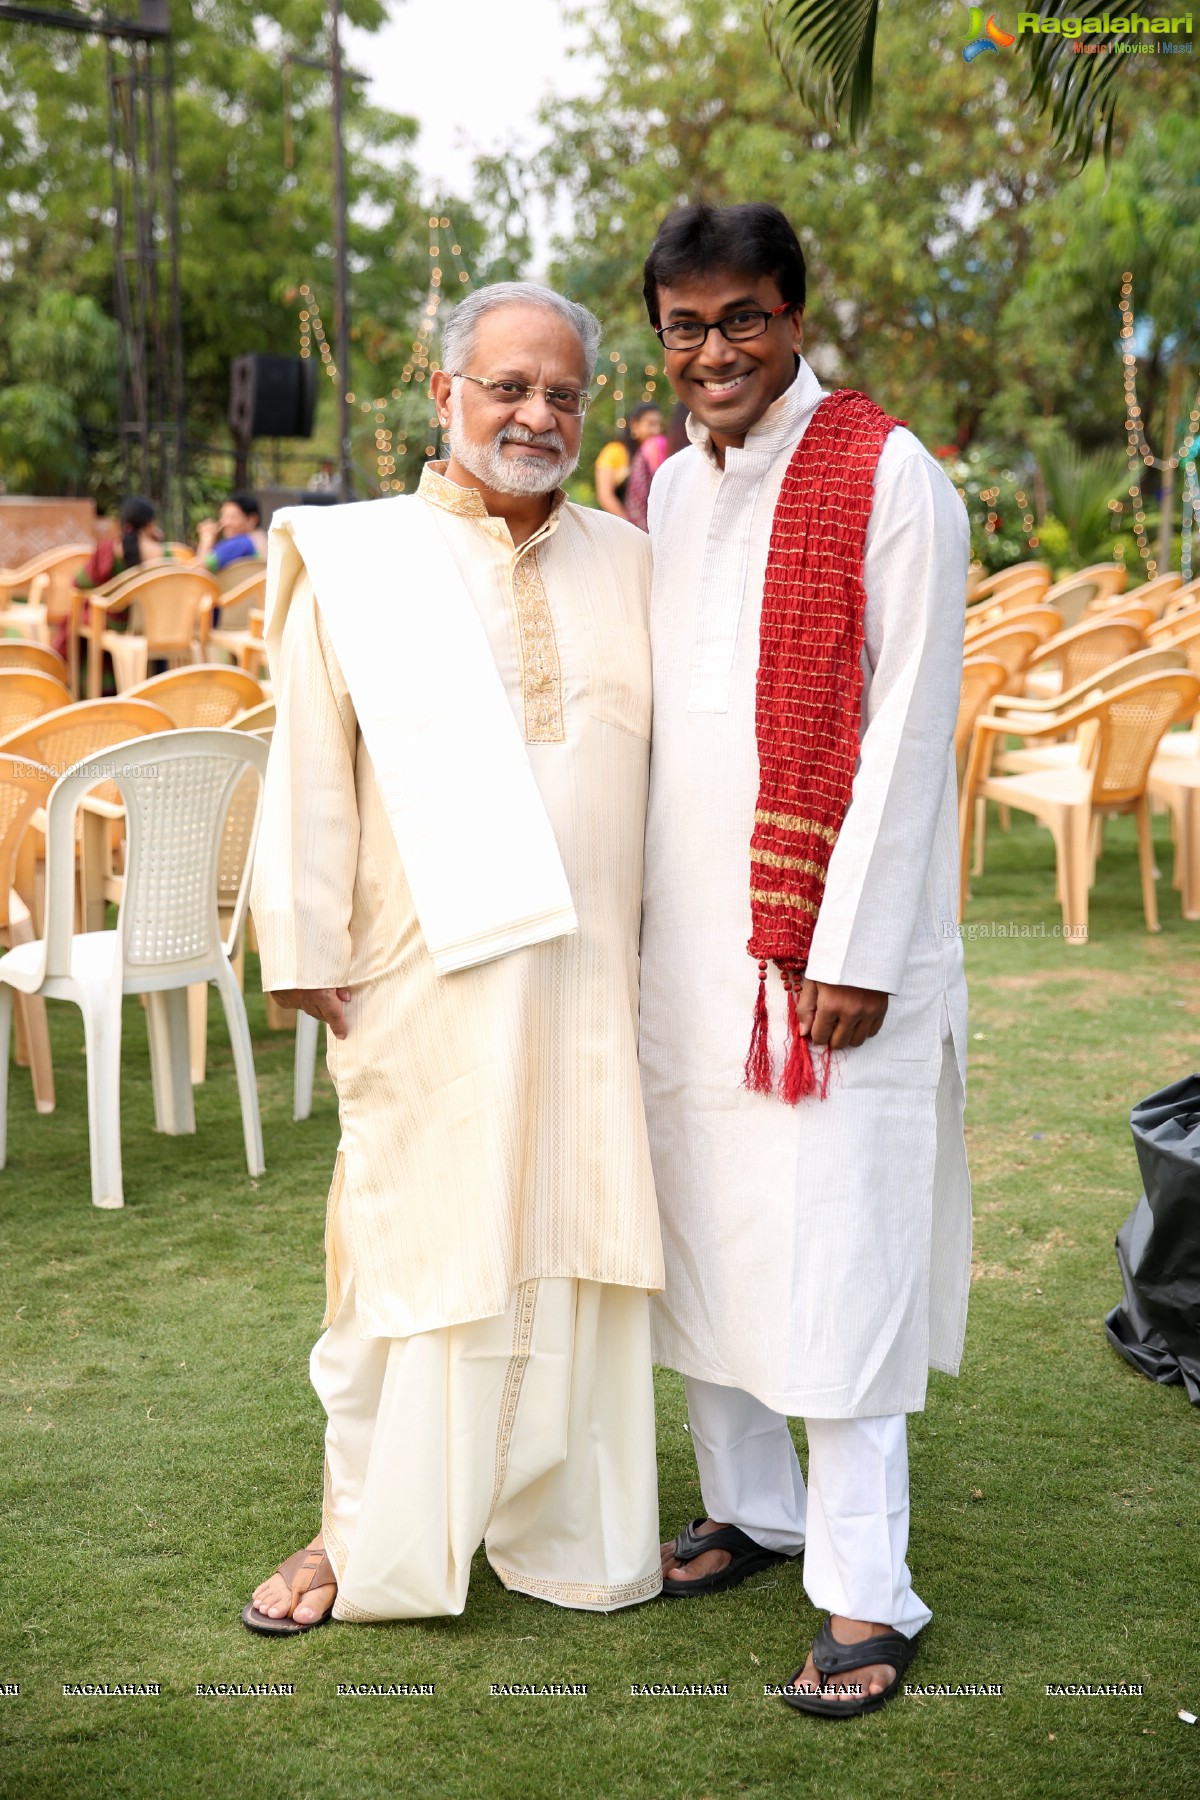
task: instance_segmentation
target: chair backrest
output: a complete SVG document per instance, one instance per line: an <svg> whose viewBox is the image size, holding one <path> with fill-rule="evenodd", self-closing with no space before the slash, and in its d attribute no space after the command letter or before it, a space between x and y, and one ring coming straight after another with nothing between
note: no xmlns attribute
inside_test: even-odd
<svg viewBox="0 0 1200 1800"><path fill-rule="evenodd" d="M266 562L264 558L256 556L239 559L216 572L212 577L222 595L232 593L256 575L265 577Z"/></svg>
<svg viewBox="0 0 1200 1800"><path fill-rule="evenodd" d="M1045 602L1054 606L1061 616L1065 628L1078 623L1090 605L1104 594L1103 585L1097 580L1082 575L1071 577L1047 590Z"/></svg>
<svg viewBox="0 0 1200 1800"><path fill-rule="evenodd" d="M1200 592L1193 596L1185 596L1181 604L1176 605L1179 595L1168 602L1159 620L1149 628L1148 635L1153 641L1169 640L1181 631L1185 631L1200 621Z"/></svg>
<svg viewBox="0 0 1200 1800"><path fill-rule="evenodd" d="M1031 560L1012 565L976 582L970 590L969 597L973 603L989 596L998 596L1014 585L1037 585L1039 598L1052 584L1053 576L1049 565L1041 561Z"/></svg>
<svg viewBox="0 0 1200 1800"><path fill-rule="evenodd" d="M1095 620L1090 618L1045 642L1035 659L1035 666L1052 659L1058 662L1062 675L1063 690L1070 689L1107 666L1142 647L1143 635L1139 627L1123 620Z"/></svg>
<svg viewBox="0 0 1200 1800"><path fill-rule="evenodd" d="M69 972L74 918L74 853L76 816L84 794L111 771L126 811L127 839L126 866L118 923L124 979L142 977L152 985L154 973L210 966L223 951L218 912L218 863L226 816L232 794L248 769L256 771L260 793L268 752L261 742L220 730L200 729L126 741L80 763L57 781L47 807L46 972L53 976ZM232 929L235 936L244 916L250 856L246 856ZM251 839L258 825L256 807Z"/></svg>
<svg viewBox="0 0 1200 1800"><path fill-rule="evenodd" d="M166 712L177 728L220 727L227 725L234 715L262 702L262 685L250 675L224 664L194 664L155 676L126 690L123 697L145 699Z"/></svg>
<svg viewBox="0 0 1200 1800"><path fill-rule="evenodd" d="M956 761L960 770L963 766L976 720L980 714L1003 688L1009 677L1009 669L1004 660L991 654L964 658L960 694L960 703L955 731Z"/></svg>
<svg viewBox="0 0 1200 1800"><path fill-rule="evenodd" d="M49 550L14 568L0 570L0 606L6 605L14 598L28 595L30 583L35 576L42 573L52 573L61 566L70 566L71 578L92 554L95 545L88 543L78 543Z"/></svg>
<svg viewBox="0 0 1200 1800"><path fill-rule="evenodd" d="M1031 580L1014 581L987 599L969 608L965 616L965 627L967 632L1001 620L1016 612L1038 605L1047 586L1036 576Z"/></svg>
<svg viewBox="0 0 1200 1800"><path fill-rule="evenodd" d="M1094 592L1092 597L1101 599L1125 592L1129 572L1125 564L1113 561L1093 564L1072 572L1066 576L1049 591L1048 604L1058 604L1054 597L1058 589L1065 589L1081 582L1093 584Z"/></svg>
<svg viewBox="0 0 1200 1800"><path fill-rule="evenodd" d="M114 597L120 608L110 606L110 611L123 610L130 614L130 629L147 637L151 655L157 647L164 652L188 650L196 637L201 611L218 596L216 584L205 571L163 565L140 574L124 585Z"/></svg>
<svg viewBox="0 0 1200 1800"><path fill-rule="evenodd" d="M26 757L51 769L56 775L110 747L132 739L174 729L168 714L145 701L122 699L80 701L31 722L0 739L0 754ZM115 784L109 780L99 791L103 798L119 805L120 795Z"/></svg>
<svg viewBox="0 0 1200 1800"><path fill-rule="evenodd" d="M229 721L229 728L235 731L249 733L256 733L273 730L276 722L276 710L273 698L250 708L239 714Z"/></svg>
<svg viewBox="0 0 1200 1800"><path fill-rule="evenodd" d="M35 719L68 706L73 702L65 682L36 670L0 667L0 736L6 735Z"/></svg>
<svg viewBox="0 0 1200 1800"><path fill-rule="evenodd" d="M23 639L0 638L0 670L15 668L35 671L50 676L66 685L68 676L68 668L65 659L49 646Z"/></svg>
<svg viewBox="0 0 1200 1800"><path fill-rule="evenodd" d="M1088 609L1090 614L1099 614L1118 611L1125 617L1126 606L1148 607L1154 618L1158 618L1169 600L1180 591L1182 577L1176 572L1170 572L1131 590L1092 602Z"/></svg>
<svg viewBox="0 0 1200 1800"><path fill-rule="evenodd" d="M220 617L220 629L225 630L239 630L248 628L250 610L262 606L265 596L266 576L264 567L233 586L224 589L219 601Z"/></svg>
<svg viewBox="0 0 1200 1800"><path fill-rule="evenodd" d="M1169 648L1178 652L1182 655L1187 666L1193 673L1200 674L1200 613L1188 628L1177 630L1167 644L1162 644L1161 648Z"/></svg>
<svg viewBox="0 0 1200 1800"><path fill-rule="evenodd" d="M55 779L53 772L28 759L0 755L0 928L7 928L10 921L10 896L16 881L17 859L23 837L33 813L46 803Z"/></svg>
<svg viewBox="0 0 1200 1800"><path fill-rule="evenodd" d="M1012 680L1023 671L1037 650L1041 641L1040 631L1026 626L995 629L986 634L986 638L967 647L967 657L973 660L984 656L1001 661L1005 666L1008 680Z"/></svg>
<svg viewBox="0 0 1200 1800"><path fill-rule="evenodd" d="M1093 805L1119 805L1138 798L1144 792L1150 766L1161 738L1172 725L1192 716L1200 700L1200 679L1186 671L1164 671L1123 684L1104 695L1088 710L1100 728L1094 758Z"/></svg>

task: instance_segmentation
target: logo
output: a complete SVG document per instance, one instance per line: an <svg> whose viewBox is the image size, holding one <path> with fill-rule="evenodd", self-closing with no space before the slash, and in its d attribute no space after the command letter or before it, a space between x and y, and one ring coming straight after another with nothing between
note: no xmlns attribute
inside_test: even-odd
<svg viewBox="0 0 1200 1800"><path fill-rule="evenodd" d="M1016 37L998 26L995 14L989 15L985 27L982 7L972 6L970 17L970 40L962 51L964 61L969 63L983 53L1011 47L1016 41Z"/></svg>

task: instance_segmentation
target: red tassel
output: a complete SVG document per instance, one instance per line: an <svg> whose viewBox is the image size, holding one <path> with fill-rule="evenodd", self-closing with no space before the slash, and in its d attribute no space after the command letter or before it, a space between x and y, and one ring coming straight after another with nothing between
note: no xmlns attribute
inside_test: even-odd
<svg viewBox="0 0 1200 1800"><path fill-rule="evenodd" d="M817 1089L819 1098L823 1101L827 1098L832 1068L833 1052L827 1044L823 1049L821 1061L821 1067Z"/></svg>
<svg viewBox="0 0 1200 1800"><path fill-rule="evenodd" d="M781 1098L789 1105L794 1105L817 1091L817 1079L808 1038L800 1035L795 989L791 980L787 980L787 1019L788 1049L780 1087Z"/></svg>
<svg viewBox="0 0 1200 1800"><path fill-rule="evenodd" d="M759 984L750 1045L744 1068L745 1085L750 1091L770 1095L773 1085L773 1071L769 1040L769 1025L766 992L766 962L759 961Z"/></svg>

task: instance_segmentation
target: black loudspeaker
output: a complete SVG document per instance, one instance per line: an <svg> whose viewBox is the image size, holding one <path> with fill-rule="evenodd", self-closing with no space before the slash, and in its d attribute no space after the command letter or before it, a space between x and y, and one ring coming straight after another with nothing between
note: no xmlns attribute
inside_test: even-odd
<svg viewBox="0 0 1200 1800"><path fill-rule="evenodd" d="M231 364L229 422L235 437L244 440L263 437L311 438L312 434L317 390L316 365L313 360L255 353L236 357Z"/></svg>

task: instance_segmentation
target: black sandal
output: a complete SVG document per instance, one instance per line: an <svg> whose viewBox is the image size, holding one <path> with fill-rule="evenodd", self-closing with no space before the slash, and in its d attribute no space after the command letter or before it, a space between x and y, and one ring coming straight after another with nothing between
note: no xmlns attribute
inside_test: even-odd
<svg viewBox="0 0 1200 1800"><path fill-rule="evenodd" d="M894 1667L896 1674L890 1685L877 1695L863 1693L843 1701L825 1697L819 1689L814 1692L795 1689L794 1684L802 1673L804 1665L794 1671L780 1697L794 1709L824 1717L857 1717L882 1708L900 1689L904 1675L917 1653L918 1639L895 1632L887 1632L853 1644L843 1644L834 1638L830 1620L826 1620L813 1643L812 1656L823 1688L827 1677L878 1664Z"/></svg>
<svg viewBox="0 0 1200 1800"><path fill-rule="evenodd" d="M686 1564L709 1550L726 1550L732 1557L728 1565L714 1573L687 1581L669 1577L664 1578L662 1592L665 1597L677 1598L716 1593L733 1587L760 1570L790 1560L783 1553L766 1550L735 1526L725 1526L702 1535L697 1529L705 1520L698 1517L675 1537L673 1549L675 1560Z"/></svg>

